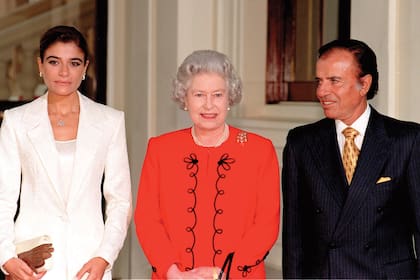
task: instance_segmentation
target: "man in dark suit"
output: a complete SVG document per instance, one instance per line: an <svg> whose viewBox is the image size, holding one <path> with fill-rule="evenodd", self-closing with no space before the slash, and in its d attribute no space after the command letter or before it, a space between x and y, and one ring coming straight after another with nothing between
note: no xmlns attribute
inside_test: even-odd
<svg viewBox="0 0 420 280"><path fill-rule="evenodd" d="M355 40L335 40L321 47L316 67L317 95L326 118L314 123L292 129L289 133L283 156L282 184L284 207L283 232L283 278L367 278L371 279L386 278L420 278L420 264L417 257L420 252L420 130L419 124L397 120L378 113L367 101L374 97L378 89L378 74L375 54L365 43ZM345 136L342 131L351 126L355 132L353 138ZM357 163L351 170L351 161Z"/></svg>

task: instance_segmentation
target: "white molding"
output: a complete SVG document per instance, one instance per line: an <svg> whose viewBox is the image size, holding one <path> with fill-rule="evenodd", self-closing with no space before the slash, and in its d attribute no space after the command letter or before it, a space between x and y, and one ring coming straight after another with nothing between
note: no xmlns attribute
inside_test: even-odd
<svg viewBox="0 0 420 280"><path fill-rule="evenodd" d="M125 21L120 20L126 18L126 2L124 1L119 2L108 0L108 18L107 49L107 87L106 94L107 104L115 108L124 109L125 95L120 93L124 93L126 88L125 84L126 70L127 68L125 64L125 51L127 42L127 38L125 35L126 25Z"/></svg>
<svg viewBox="0 0 420 280"><path fill-rule="evenodd" d="M156 123L157 123L156 119L158 115L157 107L156 76L156 28L157 22L156 5L156 1L152 0L148 0L148 32L147 36L148 44L148 80L147 99L149 111L148 109L147 114L147 133L148 137L156 135L157 131Z"/></svg>
<svg viewBox="0 0 420 280"><path fill-rule="evenodd" d="M399 6L397 0L389 0L388 13L388 71L388 77L398 77L397 52L397 44L398 40L397 27L397 19L399 11ZM398 92L398 83L397 85L399 79L390 78L387 79L388 97L387 111L389 115L395 116L399 116L399 104L397 96L395 93Z"/></svg>

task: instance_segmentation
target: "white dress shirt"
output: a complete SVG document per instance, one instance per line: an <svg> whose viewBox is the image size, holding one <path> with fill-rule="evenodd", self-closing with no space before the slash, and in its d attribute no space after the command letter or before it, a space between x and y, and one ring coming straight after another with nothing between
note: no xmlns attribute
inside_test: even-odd
<svg viewBox="0 0 420 280"><path fill-rule="evenodd" d="M355 143L357 147L361 150L369 119L371 111L369 104L368 104L363 114L352 124L349 126L355 129L359 132L355 139ZM340 151L342 157L345 140L345 138L342 132L345 128L350 127L340 120L335 120L337 139L340 149Z"/></svg>

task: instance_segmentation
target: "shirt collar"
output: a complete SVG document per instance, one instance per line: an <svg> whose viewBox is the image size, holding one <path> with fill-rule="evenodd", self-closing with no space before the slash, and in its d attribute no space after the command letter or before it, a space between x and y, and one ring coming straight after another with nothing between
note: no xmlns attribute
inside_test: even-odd
<svg viewBox="0 0 420 280"><path fill-rule="evenodd" d="M369 104L368 103L365 110L361 116L353 123L350 126L358 131L360 136L364 137L368 123L371 111ZM347 127L349 126L340 120L335 120L336 129L337 131L337 135L341 135L343 130Z"/></svg>

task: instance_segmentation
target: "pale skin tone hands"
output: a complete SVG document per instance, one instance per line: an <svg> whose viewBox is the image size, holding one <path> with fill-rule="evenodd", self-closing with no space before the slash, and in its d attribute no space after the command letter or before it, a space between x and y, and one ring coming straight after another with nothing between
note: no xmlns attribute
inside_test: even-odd
<svg viewBox="0 0 420 280"><path fill-rule="evenodd" d="M36 269L41 267L45 264L45 260L51 258L54 249L51 244L42 244L28 251L23 252L19 254L18 253L18 258L22 260L34 271L36 271Z"/></svg>
<svg viewBox="0 0 420 280"><path fill-rule="evenodd" d="M9 260L3 265L3 268L10 274L5 278L8 280L34 280L41 279L44 275L47 272L43 272L38 274L33 271L24 261L18 258L13 258Z"/></svg>
<svg viewBox="0 0 420 280"><path fill-rule="evenodd" d="M40 268L45 264L45 260L51 257L54 250L51 244L43 244L32 249L18 254L18 258L13 258L8 261L4 264L4 269L10 274L6 278L7 280L11 280L18 279L16 280L27 279L40 279L46 272L36 273L36 268Z"/></svg>
<svg viewBox="0 0 420 280"><path fill-rule="evenodd" d="M77 274L76 277L77 280L81 280L85 273L89 274L87 278L84 279L89 280L101 280L107 267L109 264L106 260L100 257L95 257L88 261Z"/></svg>
<svg viewBox="0 0 420 280"><path fill-rule="evenodd" d="M37 274L23 261L17 258L13 258L5 263L4 268L9 274L6 278L6 280L34 280L41 279L47 271ZM101 280L107 267L109 264L107 261L100 257L95 257L88 261L76 275L76 279L81 279L85 273L88 273L86 280Z"/></svg>
<svg viewBox="0 0 420 280"><path fill-rule="evenodd" d="M210 279L213 280L217 279L221 269L217 267L208 267L206 266L198 267L192 270L187 271L183 271L179 270L176 264L172 264L168 270L167 274L167 278L170 279L185 279L206 280Z"/></svg>

